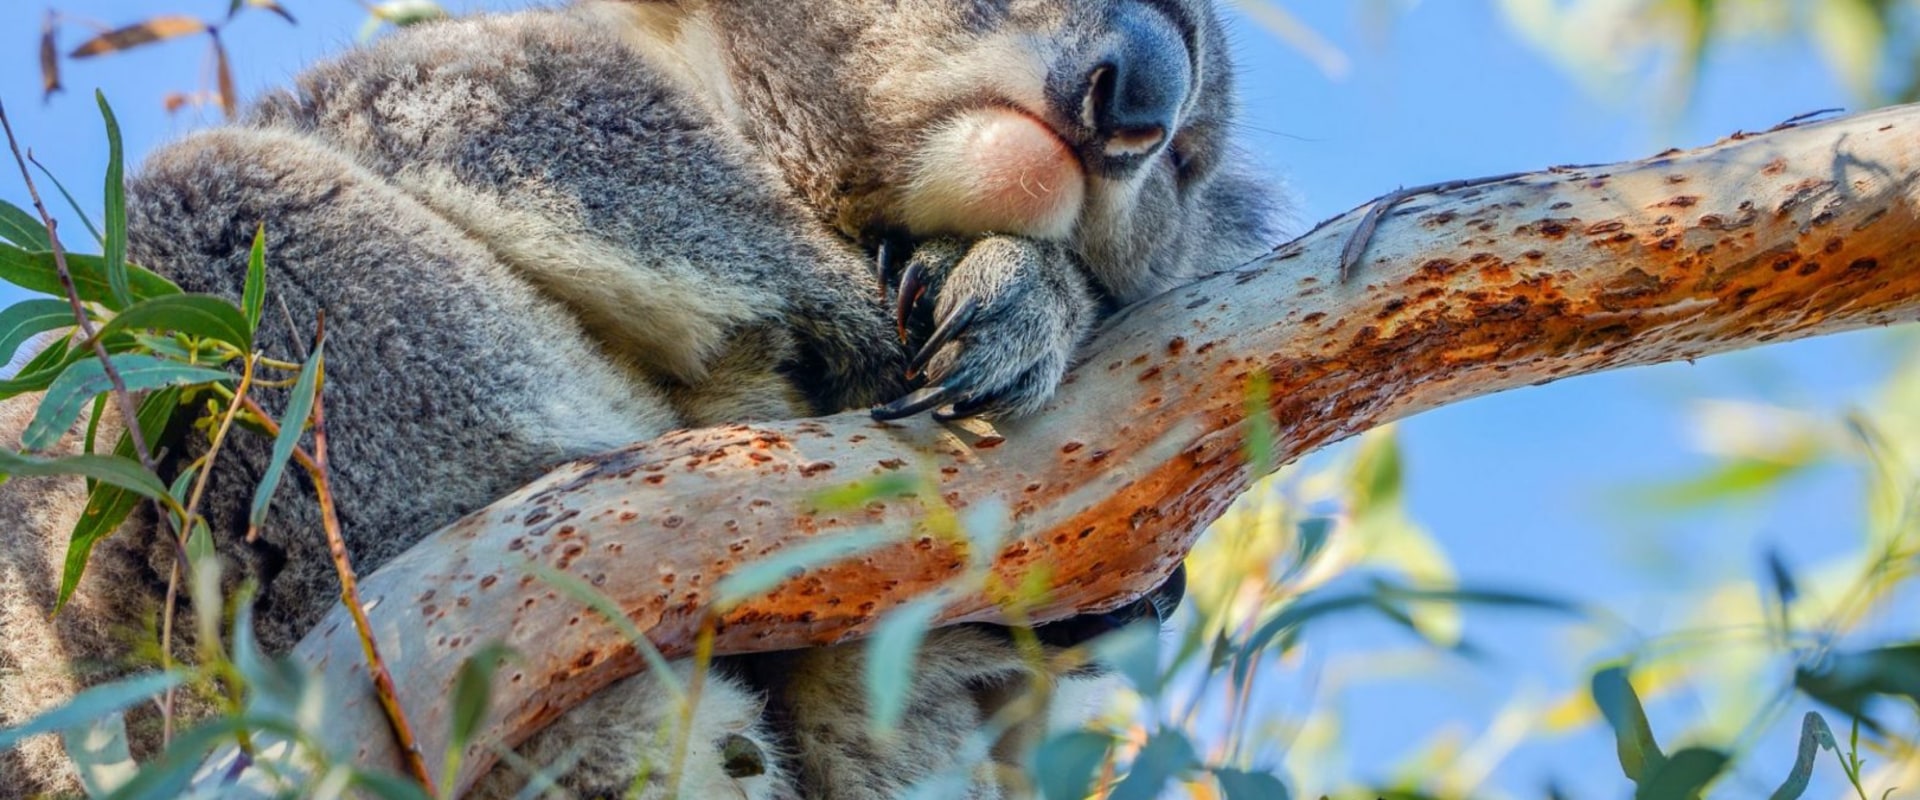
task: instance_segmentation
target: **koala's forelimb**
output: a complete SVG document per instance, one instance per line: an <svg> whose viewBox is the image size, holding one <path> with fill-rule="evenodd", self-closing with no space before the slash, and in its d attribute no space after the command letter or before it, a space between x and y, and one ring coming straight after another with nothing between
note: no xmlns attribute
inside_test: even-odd
<svg viewBox="0 0 1920 800"><path fill-rule="evenodd" d="M809 500L820 490L903 469L932 475L944 501L960 508L993 498L1012 509L1011 533L994 566L1010 586L1039 564L1049 569L1052 592L1031 618L1044 621L1114 606L1157 585L1206 525L1271 464L1245 465L1241 435L1248 377L1268 373L1281 462L1393 419L1476 396L1605 368L1688 359L1768 342L1920 319L1920 106L1908 106L1722 142L1707 148L1605 167L1544 172L1427 199L1383 220L1356 280L1340 281L1341 251L1359 221L1351 213L1241 269L1212 276L1127 309L1088 346L1086 359L1043 411L992 431L943 426L925 418L884 424L859 411L818 419L681 432L565 467L429 538L364 581L363 593L429 757L438 758L455 670L476 643L500 639L525 655L494 686L494 716L461 765L461 789L490 765L494 746L517 742L603 685L642 666L619 632L528 573L533 562L581 576L614 599L666 654L687 654L717 581L732 569L799 542L863 527L895 533L899 543L805 575L721 615L717 650L739 654L859 637L889 610L964 569L964 554L918 530L920 499L885 500L856 511L817 511ZM395 754L365 681L352 629L339 611L309 634L297 654L322 671L333 695L323 732L365 761L391 765ZM941 621L995 619L992 597L956 596Z"/></svg>

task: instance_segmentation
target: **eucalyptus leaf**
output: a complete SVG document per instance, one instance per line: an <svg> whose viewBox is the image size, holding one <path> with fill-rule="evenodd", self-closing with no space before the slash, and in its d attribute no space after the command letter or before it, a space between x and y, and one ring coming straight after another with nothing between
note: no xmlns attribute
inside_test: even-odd
<svg viewBox="0 0 1920 800"><path fill-rule="evenodd" d="M1192 744L1183 732L1176 729L1162 729L1152 733L1135 757L1127 774L1108 796L1106 800L1153 800L1162 796L1163 791L1172 780L1198 766L1199 762Z"/></svg>
<svg viewBox="0 0 1920 800"><path fill-rule="evenodd" d="M44 223L36 216L4 200L0 200L0 240L8 241L21 248L31 251L50 251L52 247Z"/></svg>
<svg viewBox="0 0 1920 800"><path fill-rule="evenodd" d="M263 222L257 227L254 239L249 252L248 267L244 283L242 299L242 307L247 330L250 334L257 332L262 315L265 296L265 243Z"/></svg>
<svg viewBox="0 0 1920 800"><path fill-rule="evenodd" d="M1080 730L1052 736L1035 749L1029 774L1035 776L1042 797L1046 800L1084 800L1090 792L1095 775L1105 761L1114 743L1112 736L1092 731Z"/></svg>
<svg viewBox="0 0 1920 800"><path fill-rule="evenodd" d="M102 260L109 291L116 308L125 308L133 303L127 267L127 222L124 174L124 153L121 134L116 118L103 92L96 90L96 99L105 125L109 153L104 189L105 204L103 252Z"/></svg>
<svg viewBox="0 0 1920 800"><path fill-rule="evenodd" d="M878 731L893 732L904 717L916 669L918 650L935 617L944 606L945 598L939 595L926 595L904 604L884 616L866 646L865 661L865 681L870 710L870 722Z"/></svg>
<svg viewBox="0 0 1920 800"><path fill-rule="evenodd" d="M1613 666L1598 671L1591 679L1591 694L1615 734L1618 757L1625 775L1645 787L1647 778L1661 766L1665 759L1658 745L1639 699L1630 683L1626 668Z"/></svg>
<svg viewBox="0 0 1920 800"><path fill-rule="evenodd" d="M1713 750L1695 747L1680 750L1651 769L1647 777L1640 782L1635 794L1635 800L1696 800L1701 797L1706 787L1726 769L1730 759L1726 754Z"/></svg>
<svg viewBox="0 0 1920 800"><path fill-rule="evenodd" d="M63 298L67 292L59 278L56 260L51 252L24 250L11 245L0 244L0 279L34 292ZM114 297L102 257L68 252L64 255L76 292L82 301L101 304L111 309L125 308L127 304L119 303ZM181 292L178 286L157 274L128 264L125 269L132 301Z"/></svg>
<svg viewBox="0 0 1920 800"><path fill-rule="evenodd" d="M1245 771L1216 767L1212 772L1226 800L1290 800L1290 792L1282 781L1271 773Z"/></svg>
<svg viewBox="0 0 1920 800"><path fill-rule="evenodd" d="M50 385L35 415L22 437L23 446L32 450L42 450L52 446L72 425L83 409L95 396L115 389L101 362L95 358L85 358L67 367ZM234 376L221 370L182 364L148 355L128 354L113 357L113 365L127 391L136 392L173 386L232 381Z"/></svg>
<svg viewBox="0 0 1920 800"><path fill-rule="evenodd" d="M271 455L253 497L249 520L250 529L256 530L264 520L272 497L282 481L286 467L306 427L318 390L320 376L323 371L324 345L324 341L317 343L311 356L302 367L280 421L280 430L273 447Z"/></svg>
<svg viewBox="0 0 1920 800"><path fill-rule="evenodd" d="M814 568L842 561L881 546L895 539L883 530L868 528L837 535L826 536L782 549L745 565L716 584L714 603L723 609L773 590L788 580Z"/></svg>
<svg viewBox="0 0 1920 800"><path fill-rule="evenodd" d="M190 677L186 672L172 671L145 674L93 687L79 693L64 703L31 719L17 727L0 729L0 751L9 750L28 737L68 730L121 711L147 700L171 688L182 685Z"/></svg>

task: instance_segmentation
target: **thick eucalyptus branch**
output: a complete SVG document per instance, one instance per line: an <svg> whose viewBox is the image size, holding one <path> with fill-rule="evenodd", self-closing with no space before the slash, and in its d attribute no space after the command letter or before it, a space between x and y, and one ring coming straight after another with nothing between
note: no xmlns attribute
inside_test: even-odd
<svg viewBox="0 0 1920 800"><path fill-rule="evenodd" d="M1602 369L1687 359L1777 341L1920 318L1920 107L1907 107L1728 140L1708 148L1604 167L1560 168L1408 200L1381 222L1367 256L1349 282L1338 280L1340 253L1360 216L1350 213L1240 270L1209 277L1133 308L1110 324L1046 412L993 430L874 422L864 414L677 433L561 469L432 537L364 582L361 589L429 758L439 757L456 666L481 643L500 639L525 655L496 682L494 720L464 761L461 788L492 762L491 747L517 742L598 688L643 666L621 633L527 569L534 562L580 577L607 595L669 656L689 653L718 581L737 567L796 544L861 528L881 528L899 541L830 567L813 570L719 616L718 651L735 654L840 641L866 633L882 614L964 570L962 552L922 528L924 497L877 501L855 511L817 512L811 499L826 488L899 472L924 472L945 502L960 509L996 499L1011 508L1013 531L993 567L1010 582L1043 565L1053 586L1039 619L1115 605L1154 586L1255 475L1241 455L1248 380L1268 373L1281 463L1382 423L1471 397ZM338 698L326 729L365 761L397 763L344 611L331 616L299 648L300 657L324 671ZM943 621L996 619L993 597L955 596Z"/></svg>

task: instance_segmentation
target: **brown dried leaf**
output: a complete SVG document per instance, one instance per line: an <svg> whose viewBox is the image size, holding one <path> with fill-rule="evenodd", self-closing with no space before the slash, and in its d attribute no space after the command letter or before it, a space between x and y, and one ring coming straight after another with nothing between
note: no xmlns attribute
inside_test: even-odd
<svg viewBox="0 0 1920 800"><path fill-rule="evenodd" d="M232 72L226 49L216 33L212 38L212 46L215 63L218 97L223 114L229 122L237 118L237 103Z"/></svg>
<svg viewBox="0 0 1920 800"><path fill-rule="evenodd" d="M43 82L43 99L50 97L63 89L60 80L57 48L55 39L56 29L56 17L50 12L47 17L40 44L39 59Z"/></svg>
<svg viewBox="0 0 1920 800"><path fill-rule="evenodd" d="M153 18L136 24L109 31L85 42L69 54L72 58L83 58L121 51L159 41L208 32L209 28L205 23L195 18L176 15L167 15Z"/></svg>

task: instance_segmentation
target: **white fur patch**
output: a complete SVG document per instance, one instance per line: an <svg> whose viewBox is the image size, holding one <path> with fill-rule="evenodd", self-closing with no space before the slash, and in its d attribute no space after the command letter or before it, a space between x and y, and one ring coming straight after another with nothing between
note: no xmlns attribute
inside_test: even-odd
<svg viewBox="0 0 1920 800"><path fill-rule="evenodd" d="M1067 239L1084 203L1086 180L1075 154L1041 121L1023 113L996 107L965 112L935 129L918 150L902 200L901 217L915 234L1000 232L1053 240Z"/></svg>
<svg viewBox="0 0 1920 800"><path fill-rule="evenodd" d="M703 2L640 2L596 0L587 5L588 11L616 30L623 41L681 89L708 106L710 110L739 127L744 120L722 55L723 47Z"/></svg>

